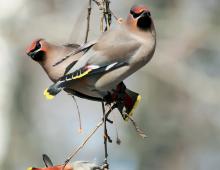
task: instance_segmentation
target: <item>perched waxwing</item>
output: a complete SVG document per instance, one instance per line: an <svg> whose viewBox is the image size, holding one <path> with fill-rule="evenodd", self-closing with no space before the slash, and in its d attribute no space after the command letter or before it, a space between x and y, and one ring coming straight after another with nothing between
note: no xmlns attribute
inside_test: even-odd
<svg viewBox="0 0 220 170"><path fill-rule="evenodd" d="M71 63L74 64L82 55L83 54L79 53L69 58L65 61L62 62L62 65L59 65L55 67L53 67L54 62L55 63L70 52L77 49L80 46L76 44L70 44L59 46L50 43L43 39L37 39L32 42L30 46L29 45L26 51L26 52L32 59L36 61L41 65L48 75L50 79L54 82L56 82L59 78L63 76L68 69L68 67Z"/></svg>
<svg viewBox="0 0 220 170"><path fill-rule="evenodd" d="M91 163L86 161L76 161L72 163L68 163L64 168L64 165L53 165L51 160L50 159L47 155L43 155L44 162L46 167L41 168L31 167L27 168L27 170L101 170L101 168L97 165L95 163ZM45 159L46 156L46 161ZM49 164L48 162L49 160Z"/></svg>
<svg viewBox="0 0 220 170"><path fill-rule="evenodd" d="M84 53L74 65L72 65L68 72L55 83L45 90L45 94L48 99L52 98L62 90L67 88L76 90L89 95L104 99L110 93L112 93L123 80L141 68L150 61L154 53L156 44L156 34L154 24L148 7L142 5L138 5L132 7L126 20L120 24L118 28L103 33L97 41L83 45L85 46L79 49L85 49ZM65 61L70 58L66 56L65 60L64 60L55 66L57 67ZM137 95L136 102L141 98ZM86 83L86 86L81 85Z"/></svg>
<svg viewBox="0 0 220 170"><path fill-rule="evenodd" d="M54 83L59 82L73 66L86 52L88 48L93 45L87 44L87 47L83 46L83 48L76 44L69 44L60 46L50 43L43 39L38 39L33 41L27 49L27 53L31 58L39 63L43 68L49 77ZM140 95L126 88L122 81L116 85L115 88L105 93L101 96L96 93L98 92L93 92L93 89L89 88L94 84L94 81L86 81L88 80L83 78L79 79L78 83L74 84L70 87L66 87L62 88L68 93L82 98L84 98L89 100L100 101L104 100L108 104L116 103L115 107L118 108L124 119L127 119L126 113L127 114L132 115L134 109L140 100ZM68 55L71 53L75 53L65 60L61 59ZM57 64L60 60L63 61ZM49 95L49 98L54 96ZM122 114L124 111L126 114Z"/></svg>

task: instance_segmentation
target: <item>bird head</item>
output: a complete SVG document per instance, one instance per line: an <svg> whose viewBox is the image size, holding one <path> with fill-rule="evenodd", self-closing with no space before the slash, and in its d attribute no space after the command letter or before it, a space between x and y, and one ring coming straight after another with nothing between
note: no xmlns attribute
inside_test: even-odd
<svg viewBox="0 0 220 170"><path fill-rule="evenodd" d="M26 51L27 55L31 57L34 60L38 62L40 62L44 60L46 56L46 47L43 39L37 39L36 41L35 39L27 49Z"/></svg>
<svg viewBox="0 0 220 170"><path fill-rule="evenodd" d="M130 10L130 12L127 19L127 24L132 28L138 28L142 30L146 30L144 31L151 29L151 27L153 23L151 16L151 15L150 11L147 6L143 5L137 5L133 6Z"/></svg>

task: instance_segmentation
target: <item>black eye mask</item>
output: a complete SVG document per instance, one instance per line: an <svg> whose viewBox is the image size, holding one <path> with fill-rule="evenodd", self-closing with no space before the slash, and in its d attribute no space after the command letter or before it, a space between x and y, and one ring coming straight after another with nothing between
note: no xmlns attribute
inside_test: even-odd
<svg viewBox="0 0 220 170"><path fill-rule="evenodd" d="M139 13L135 13L134 11L130 10L130 14L135 18L139 17L144 11L143 11Z"/></svg>
<svg viewBox="0 0 220 170"><path fill-rule="evenodd" d="M143 11L139 13L135 13L133 10L130 10L130 14L135 18L136 18L143 14L144 13L145 13L150 17L152 15L150 14L152 13Z"/></svg>
<svg viewBox="0 0 220 170"><path fill-rule="evenodd" d="M43 61L45 57L45 52L44 51L40 51L38 52L32 56L31 56L33 60L37 61L40 62L38 61Z"/></svg>
<svg viewBox="0 0 220 170"><path fill-rule="evenodd" d="M150 16L150 12L145 12L140 16L142 17L138 18L137 25L140 29L146 30L150 28L152 24L152 21Z"/></svg>
<svg viewBox="0 0 220 170"><path fill-rule="evenodd" d="M35 48L30 51L31 52L33 52L41 48L40 40L36 42L36 44Z"/></svg>

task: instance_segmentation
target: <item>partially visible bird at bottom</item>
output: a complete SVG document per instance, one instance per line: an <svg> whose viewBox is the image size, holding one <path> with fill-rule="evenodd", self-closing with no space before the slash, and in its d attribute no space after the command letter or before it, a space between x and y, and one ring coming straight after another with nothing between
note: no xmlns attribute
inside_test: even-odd
<svg viewBox="0 0 220 170"><path fill-rule="evenodd" d="M70 163L68 163L68 164L64 166L65 165L53 165L53 164L51 160L48 156L44 154L43 156L43 160L46 167L38 168L34 167L30 167L26 169L29 170L101 170L101 167L100 167L94 163L89 162L85 161L77 161Z"/></svg>

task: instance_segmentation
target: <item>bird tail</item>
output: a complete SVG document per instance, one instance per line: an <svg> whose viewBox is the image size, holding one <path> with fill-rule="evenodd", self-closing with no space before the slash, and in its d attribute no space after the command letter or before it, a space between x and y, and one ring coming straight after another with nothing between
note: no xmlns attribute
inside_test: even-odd
<svg viewBox="0 0 220 170"><path fill-rule="evenodd" d="M45 88L44 95L46 98L46 99L51 100L63 89L61 88L59 83L56 83L52 85L48 88L46 90Z"/></svg>
<svg viewBox="0 0 220 170"><path fill-rule="evenodd" d="M137 93L127 88L126 87L123 82L122 82L118 84L116 89L113 93L108 95L105 97L107 105L108 104L115 103L115 107L118 109L122 116L125 121L127 121L129 118L129 116L132 116L135 109L137 107L141 100L141 96Z"/></svg>
<svg viewBox="0 0 220 170"><path fill-rule="evenodd" d="M124 101L123 99L125 109L125 113L126 113L123 118L124 118L124 120L128 121L129 118L128 117L133 115L134 112L136 108L139 104L141 100L141 95L137 93L126 88L125 92Z"/></svg>

